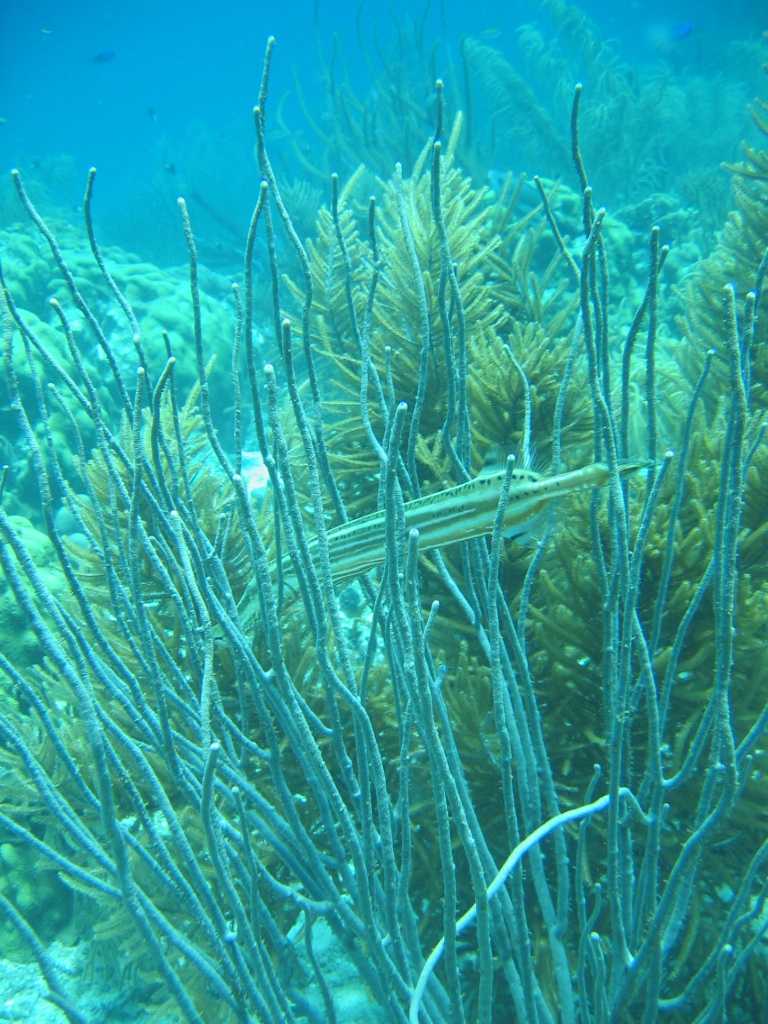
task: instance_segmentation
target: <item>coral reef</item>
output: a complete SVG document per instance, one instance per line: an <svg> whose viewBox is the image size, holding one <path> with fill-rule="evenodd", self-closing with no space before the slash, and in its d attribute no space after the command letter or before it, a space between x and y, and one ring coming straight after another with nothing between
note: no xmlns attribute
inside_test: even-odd
<svg viewBox="0 0 768 1024"><path fill-rule="evenodd" d="M721 1020L732 1002L760 1014L767 995L756 964L766 892L764 729L768 720L764 634L768 600L763 281L767 259L760 156L750 151L737 174L751 182L722 240L741 273L725 288L693 280L678 291L687 331L705 322L699 346L679 357L658 304L668 250L595 207L578 144L579 89L571 107L571 150L551 129L551 145L574 160L580 192L537 178L536 202L521 211L524 179L507 176L494 196L477 187L459 158L463 118L449 120L438 81L432 106L409 105L412 167L377 186L378 199L360 203L375 166L334 179L306 250L289 215L292 201L306 226L306 193L293 180L283 193L269 159L265 132L270 40L255 119L261 188L248 235L243 280L230 313L205 296L189 211L179 202L191 273L182 299L179 277L129 259L110 270L117 253L72 244L66 227L50 232L15 174L19 201L50 250L23 234L4 241L2 279L8 432L26 460L2 475L0 519L4 630L17 630L21 643L1 652L0 910L39 963L53 1000L78 1024L87 1017L45 949L44 901L56 902L59 924L89 946L91 977L103 976L148 1017L179 1012L189 1022L343 1020L346 1012L401 1021L583 1020ZM404 503L479 475L498 446L552 474L598 462L607 487L551 503L515 541L503 536L504 511L520 485L507 458L492 533L420 554L418 531L404 532ZM382 511L386 560L382 568L335 589L327 528ZM244 475L243 424L247 404L269 485L267 498L251 503ZM272 289L274 362L255 349L254 294ZM35 485L46 539L8 511L10 491ZM292 253L287 276L278 268L278 230ZM257 231L266 235L267 265L252 265ZM233 423L231 445L218 439L221 422ZM544 4L565 25L570 7ZM84 206L90 235L92 177ZM633 351L644 328L645 358ZM50 313L38 288L56 297Z"/></svg>

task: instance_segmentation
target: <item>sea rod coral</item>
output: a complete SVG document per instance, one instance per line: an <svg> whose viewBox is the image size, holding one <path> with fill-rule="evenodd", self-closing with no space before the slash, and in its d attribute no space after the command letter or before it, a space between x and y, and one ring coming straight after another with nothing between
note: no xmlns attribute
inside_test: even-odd
<svg viewBox="0 0 768 1024"><path fill-rule="evenodd" d="M722 332L687 394L679 451L664 451L656 342L658 276L666 254L652 231L646 296L623 346L613 335L603 208L596 209L578 149L579 87L573 105L571 147L581 192L584 235L577 258L567 248L543 185L541 211L560 251L562 275L574 285L567 336L540 342L548 381L559 358L556 394L549 397L553 478L569 466L601 465L601 487L544 512L533 553L516 583L503 533L515 465L507 459L490 533L420 553L419 529L406 530L406 503L472 479L488 422L477 346L521 387L526 452L532 415L541 420L535 368L494 334L492 283L476 250L477 273L465 276L464 225L480 204L443 143L442 84L437 82L437 124L408 182L398 166L380 212L371 198L363 242L334 180L324 240L308 253L293 228L264 143L271 39L254 117L261 186L249 230L233 351L234 454L217 435L209 389L194 233L184 202L178 201L189 254L197 385L184 403L177 394L170 338L161 362L108 270L91 225L92 172L84 205L90 248L133 338L135 358L119 362L44 220L14 173L20 203L49 246L75 307L103 352L120 416L110 419L65 307L54 302L62 346L58 353L30 327L2 271L4 359L12 410L39 489L42 520L58 569L42 572L32 556L29 526L0 507L0 567L40 651L37 660L0 657L0 838L14 871L23 858L74 895L84 941L106 948L134 1020L169 1015L192 1022L328 1020L576 1022L724 1019L729 999L766 1000L750 971L765 933L768 842L756 841L745 810L760 791L759 757L768 701L758 690L750 721L734 713L734 683L749 630L734 627L766 594L747 594L739 572L740 519L752 462L762 459L763 411L750 403L750 365L768 253L745 300L724 288ZM548 723L548 692L594 678L602 705L598 765L560 776L568 742ZM90 1018L39 933L42 915L17 883L0 885L0 912L32 950L55 1002L72 1022ZM358 578L354 608L335 585L329 529L349 522L364 512L380 512L385 563ZM714 401L714 471L690 508L692 450L714 359L728 366L729 388ZM243 473L242 390L249 395L258 447L271 483L264 506L251 502ZM271 287L280 360L259 368L253 347L255 289ZM355 380L356 419L349 423L328 380L328 362ZM298 286L278 273L276 233L283 230L303 272ZM647 318L643 408L635 408L633 347ZM685 588L674 572L695 520L700 557ZM402 281L398 346L376 307L382 287L390 310ZM695 713L677 706L685 658L697 680ZM735 837L751 849L738 877L720 857ZM74 468L62 470L53 412L65 423ZM254 240L264 230L270 266L254 277ZM700 909L713 880L730 888L730 901ZM704 619L714 639L691 655L688 638ZM580 634L598 646L587 659L572 655ZM551 657L569 679L534 672ZM72 539L59 530L63 506L77 526ZM344 473L344 447L367 456ZM318 309L316 281L325 274L327 310ZM579 407L581 425L570 433L566 409ZM297 331L283 303L300 302ZM639 433L647 450L628 450ZM248 382L241 391L241 345Z"/></svg>

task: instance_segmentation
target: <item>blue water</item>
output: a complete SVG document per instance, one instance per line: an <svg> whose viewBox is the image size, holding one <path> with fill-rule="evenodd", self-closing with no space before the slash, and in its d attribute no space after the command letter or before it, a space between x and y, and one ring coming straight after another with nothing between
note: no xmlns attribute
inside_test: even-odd
<svg viewBox="0 0 768 1024"><path fill-rule="evenodd" d="M256 182L250 117L257 95L264 45L269 33L277 38L270 93L273 106L288 92L283 114L294 132L307 133L291 70L295 67L309 108L317 114L324 105L318 42L327 62L335 34L341 39L352 90L365 97L371 83L355 37L356 3L305 0L283 4L177 2L55 3L50 0L16 3L4 0L0 12L0 170L17 166L28 176L56 157L55 197L64 207L79 202L89 166L98 167L98 206L110 231L109 210L129 220L150 181L170 195L189 189L192 177L200 178L198 162L222 157L214 177L238 178L238 190ZM621 59L642 75L663 64L673 72L690 71L709 78L735 74L729 47L734 41L757 40L766 23L766 4L750 0L600 2L588 0L580 6L593 19L603 38L615 41ZM532 5L434 0L424 15L424 39L438 39L437 68L441 74L457 59L462 34L475 35L501 51L514 64L518 60L517 27L534 19L546 31L546 17ZM373 27L385 52L395 39L395 17L404 29L423 16L423 5L398 0L386 9L365 3L360 16L361 32L375 63ZM254 194L241 198L244 219ZM140 250L145 239L134 237L132 248ZM581 70L574 60L574 81Z"/></svg>

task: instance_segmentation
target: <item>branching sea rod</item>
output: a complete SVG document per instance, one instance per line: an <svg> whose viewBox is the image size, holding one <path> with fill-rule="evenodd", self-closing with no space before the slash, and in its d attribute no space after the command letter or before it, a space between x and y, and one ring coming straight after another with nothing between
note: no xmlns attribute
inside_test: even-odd
<svg viewBox="0 0 768 1024"><path fill-rule="evenodd" d="M577 278L569 336L551 339L560 359L549 475L513 467L479 478L476 471L485 413L482 381L469 384L479 344L509 367L488 315L479 341L471 327L492 290L488 274L465 278L454 246L464 224L456 196L472 193L442 142L442 85L437 84L437 129L408 181L399 167L383 203L369 203L367 271L349 253L362 250L334 179L324 253L304 250L283 202L265 144L270 39L255 116L261 187L245 246L244 291L233 360L235 455L219 442L209 390L193 224L179 201L188 250L198 384L189 401L180 403L170 339L161 363L99 253L91 221L93 171L84 203L92 254L135 339L135 361L121 365L17 173L17 195L51 252L110 369L121 422L111 422L66 309L54 306L70 360L65 367L13 301L14 283L1 271L5 372L21 443L33 467L57 572L35 565L26 524L0 507L0 567L40 651L24 665L2 654L0 839L78 895L81 932L95 946L108 940L137 1012L160 1013L171 998L186 1021L382 1020L571 1022L723 1019L768 925L764 910L767 843L756 842L748 814L765 787L753 765L768 717L765 695L746 721L733 700L743 641L734 619L745 601L737 554L750 535L740 518L753 462L762 461L763 411L750 404L750 351L756 340L765 260L740 318L734 288L726 289L719 351L709 354L689 395L679 452L662 455L654 352L658 277L665 255L653 230L647 293L621 352L612 324L603 214L593 204L578 145L578 87L572 112L572 153L582 190L584 237L579 260L569 254L543 186L541 211L554 231L565 279ZM696 498L708 523L695 573L684 588L672 568L686 553L694 428L716 359L729 367L729 388L715 423L718 470ZM32 950L55 1002L72 1022L89 1020L76 989L35 934L41 918L1 886L0 912ZM360 404L353 421L326 415L338 394L315 365L327 331L312 286L319 273L348 322L334 314L334 364L355 375ZM412 352L393 352L375 320L381 272L413 293ZM251 502L243 470L238 349L242 336L257 445L271 484L263 508ZM281 362L262 369L255 363L253 294L270 286ZM585 723L568 733L552 708L564 687L586 704L602 699L602 734L589 741ZM505 536L540 511L535 550L516 578ZM631 407L632 348L648 310L644 410ZM276 232L284 229L304 279L288 286L278 271ZM301 380L294 365L294 327L282 313L281 288L300 300ZM699 626L712 638L696 649L696 714L681 666ZM77 473L68 479L51 423L54 410L63 417ZM748 869L737 876L726 856L734 835L751 847ZM731 888L730 904L698 909L714 878ZM576 400L592 434L574 443L566 410ZM630 452L630 416L647 423L648 451ZM341 612L338 581L355 575L356 610ZM264 228L268 271L253 275L254 238ZM525 450L530 449L530 370L519 352L526 407ZM55 515L64 506L75 519L77 542L62 535ZM377 467L362 488L344 452ZM425 243L440 256L437 282L423 273ZM414 368L406 391L392 362ZM417 210L428 208L430 223L411 231Z"/></svg>

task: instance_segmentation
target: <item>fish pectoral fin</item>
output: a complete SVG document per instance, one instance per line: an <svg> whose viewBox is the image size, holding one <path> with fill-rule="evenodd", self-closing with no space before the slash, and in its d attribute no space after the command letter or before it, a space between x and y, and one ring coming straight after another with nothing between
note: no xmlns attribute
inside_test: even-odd
<svg viewBox="0 0 768 1024"><path fill-rule="evenodd" d="M525 520L519 523L513 524L503 531L502 535L505 540L515 540L520 546L537 547L543 538L551 505L549 504Z"/></svg>

